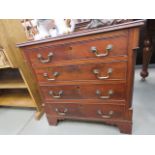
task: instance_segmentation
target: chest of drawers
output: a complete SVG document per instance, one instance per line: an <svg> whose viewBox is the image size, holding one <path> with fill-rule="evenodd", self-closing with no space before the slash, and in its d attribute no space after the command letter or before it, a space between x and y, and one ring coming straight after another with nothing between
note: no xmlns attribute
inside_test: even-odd
<svg viewBox="0 0 155 155"><path fill-rule="evenodd" d="M53 38L37 41L18 44L18 47L22 48L24 55L26 61L30 67L30 71L35 75L42 100L49 124L56 125L59 120L69 119L80 120L100 121L111 125L115 125L124 133L131 133L132 129L132 104L133 82L134 74L135 52L138 45L139 31L141 25L143 25L143 21L136 21L109 27L87 30Z"/></svg>

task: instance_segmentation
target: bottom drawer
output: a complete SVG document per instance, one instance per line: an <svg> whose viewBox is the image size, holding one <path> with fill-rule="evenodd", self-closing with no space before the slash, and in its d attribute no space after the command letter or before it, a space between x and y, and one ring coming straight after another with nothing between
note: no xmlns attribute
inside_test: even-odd
<svg viewBox="0 0 155 155"><path fill-rule="evenodd" d="M91 104L73 103L47 103L45 106L45 110L48 116L49 115L50 115L54 117L74 118L86 118L107 119L122 119L124 118L125 110L125 106L123 105L104 104L95 103Z"/></svg>

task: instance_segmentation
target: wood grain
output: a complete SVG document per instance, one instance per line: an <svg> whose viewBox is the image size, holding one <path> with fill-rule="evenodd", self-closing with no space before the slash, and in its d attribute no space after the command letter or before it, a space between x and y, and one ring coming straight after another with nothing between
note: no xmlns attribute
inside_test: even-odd
<svg viewBox="0 0 155 155"><path fill-rule="evenodd" d="M29 69L25 62L24 63L24 58L22 54L18 48L16 47L16 43L23 42L27 41L27 39L23 28L20 22L20 20L14 19L1 19L0 22L0 44L3 48L7 54L12 65L11 66L11 67L16 68L18 68L21 74L25 84L24 87L26 86L29 92L29 97L26 93L24 97L23 104L21 99L20 98L21 106L27 106L28 103L29 107L35 107L38 112L42 112L42 108L41 103L42 103L38 90L37 86L34 79L33 74L29 73ZM19 101L18 104L12 102L8 102L7 101L7 106L10 103L10 107L12 105L20 106ZM15 86L13 86L15 83L11 86L13 87ZM14 100L14 97L11 99ZM26 98L26 97L28 97L27 101ZM18 86L19 88L19 83ZM25 103L28 102L27 104Z"/></svg>
<svg viewBox="0 0 155 155"><path fill-rule="evenodd" d="M56 100L71 99L99 99L103 101L103 102L106 100L125 100L125 91L126 93L125 87L126 89L125 84L93 84L95 85L89 84L85 84L81 85L69 85L53 86L49 86L41 87L41 91L45 101L56 99L52 96L57 96L61 90L63 93L59 99ZM109 96L109 92L110 90L114 92L113 93L110 97L109 99L100 99L100 96ZM97 95L96 92L98 90L102 93L99 95ZM48 92L53 91L53 95L48 94L50 93Z"/></svg>
<svg viewBox="0 0 155 155"><path fill-rule="evenodd" d="M4 92L1 91L0 94L0 106L8 106L23 107L35 107L35 105L32 99L27 91L28 90L8 90Z"/></svg>
<svg viewBox="0 0 155 155"><path fill-rule="evenodd" d="M140 21L126 23L115 26L111 26L106 28L102 28L91 30L79 31L72 34L43 40L30 42L19 44L17 46L23 49L26 61L31 69L31 71L35 76L43 102L45 109L48 121L50 125L57 125L58 121L66 119L80 120L99 121L119 127L121 132L131 134L132 130L132 100L135 56L134 49L138 46L139 30L140 26L144 24L144 21L140 20ZM96 75L92 74L92 70L97 68L101 71L101 76L105 75L109 67L113 68L114 71L110 78L103 80L97 79ZM113 49L104 57L98 57L93 53L89 52L93 45L96 47L99 53L104 51L108 44L113 45ZM42 63L36 56L41 53L43 59L47 59L49 52L53 53L52 59L47 63ZM42 74L47 73L49 78L53 78L53 72L59 72L59 74L54 81L48 81ZM112 93L108 90L113 90L113 93Z"/></svg>
<svg viewBox="0 0 155 155"><path fill-rule="evenodd" d="M79 82L84 81L90 81L95 80L103 82L109 80L107 81L117 80L115 81L122 80L126 80L126 74L127 64L126 62L122 62L98 63L96 60L96 63L81 64L77 65L60 66L43 68L38 69L34 69L37 76L37 79L39 83L43 84L48 83L50 84L60 82L66 82L75 81ZM97 74L93 73L97 70L99 73ZM56 72L57 73L59 74L56 76L54 76ZM102 79L98 79L101 77L106 77ZM108 72L111 71L111 73Z"/></svg>

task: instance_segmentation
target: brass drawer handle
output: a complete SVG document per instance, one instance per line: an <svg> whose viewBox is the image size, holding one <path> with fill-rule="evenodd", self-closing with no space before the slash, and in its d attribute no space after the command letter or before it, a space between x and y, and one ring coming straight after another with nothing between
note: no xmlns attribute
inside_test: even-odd
<svg viewBox="0 0 155 155"><path fill-rule="evenodd" d="M110 98L112 94L114 94L113 90L109 90L108 93L108 95L107 96L103 96L101 95L101 91L100 90L96 90L96 95L98 95L100 99L109 99Z"/></svg>
<svg viewBox="0 0 155 155"><path fill-rule="evenodd" d="M113 47L113 45L109 44L108 46L107 44L106 51L107 52L100 54L99 53L96 47L94 46L92 46L90 50L91 50L92 53L95 53L96 57L103 57L107 56L112 49Z"/></svg>
<svg viewBox="0 0 155 155"><path fill-rule="evenodd" d="M111 75L113 70L111 69L113 68L108 68L107 75L105 76L99 76L100 72L99 69L94 69L93 72L96 76L98 79L102 80L110 78L110 74Z"/></svg>
<svg viewBox="0 0 155 155"><path fill-rule="evenodd" d="M109 111L107 115L102 112L101 110L97 110L97 114L101 116L103 118L108 119L112 118L112 117L114 113L114 111L110 110L112 111Z"/></svg>
<svg viewBox="0 0 155 155"><path fill-rule="evenodd" d="M46 64L44 63L49 63L51 60L53 56L53 54L54 53L50 52L47 57L49 57L47 59L43 58L41 54L39 53L37 56L37 57L41 63Z"/></svg>
<svg viewBox="0 0 155 155"><path fill-rule="evenodd" d="M49 81L53 81L57 79L53 78L49 78L48 73L43 73L44 78L45 78ZM54 72L53 75L53 77L56 77L60 75L59 72Z"/></svg>
<svg viewBox="0 0 155 155"><path fill-rule="evenodd" d="M50 95L55 99L60 99L62 97L63 93L63 91L61 89L58 93L58 95L54 95L56 94L51 90L50 92L49 90L49 95Z"/></svg>
<svg viewBox="0 0 155 155"><path fill-rule="evenodd" d="M59 115L63 116L67 114L66 113L68 112L68 109L66 108L64 108L63 112L60 112L58 108L55 108L55 110L58 114Z"/></svg>

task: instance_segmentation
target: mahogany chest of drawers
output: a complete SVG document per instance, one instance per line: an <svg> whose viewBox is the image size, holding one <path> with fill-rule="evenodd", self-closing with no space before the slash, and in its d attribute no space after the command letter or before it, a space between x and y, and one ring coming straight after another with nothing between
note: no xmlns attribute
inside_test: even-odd
<svg viewBox="0 0 155 155"><path fill-rule="evenodd" d="M135 21L124 24L89 30L85 30L80 32L75 32L71 34L48 39L18 44L18 47L22 48L26 62L30 65L30 70L35 76L38 84L38 88L42 97L42 105L44 106L49 124L56 125L59 120L69 119L82 120L98 121L117 126L122 133L131 133L132 129L132 100L133 86L134 72L135 54L138 44L140 26L143 25L143 21Z"/></svg>

